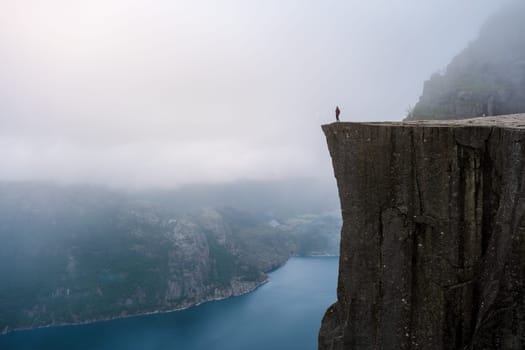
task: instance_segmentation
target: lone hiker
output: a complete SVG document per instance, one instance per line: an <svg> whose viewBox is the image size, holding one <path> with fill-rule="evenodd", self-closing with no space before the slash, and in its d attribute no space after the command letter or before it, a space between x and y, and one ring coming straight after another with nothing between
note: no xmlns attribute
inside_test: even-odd
<svg viewBox="0 0 525 350"><path fill-rule="evenodd" d="M340 112L341 112L338 106L336 106L335 113L337 122L341 121L339 119Z"/></svg>

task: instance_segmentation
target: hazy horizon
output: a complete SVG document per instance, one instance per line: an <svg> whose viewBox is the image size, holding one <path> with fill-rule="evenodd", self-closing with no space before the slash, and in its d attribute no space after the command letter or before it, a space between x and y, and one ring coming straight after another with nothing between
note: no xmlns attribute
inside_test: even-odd
<svg viewBox="0 0 525 350"><path fill-rule="evenodd" d="M474 0L458 1L375 0L366 2L339 0L325 1L225 0L218 4L210 0L174 1L114 0L82 2L61 0L35 1L6 0L0 4L0 158L2 165L0 180L40 180L70 183L89 183L131 188L176 187L188 184L313 177L323 181L332 179L332 171L320 125L334 121L333 111L338 104L342 110L342 121L400 120L419 97L424 81L441 69L471 41L475 39L483 22L506 1Z"/></svg>

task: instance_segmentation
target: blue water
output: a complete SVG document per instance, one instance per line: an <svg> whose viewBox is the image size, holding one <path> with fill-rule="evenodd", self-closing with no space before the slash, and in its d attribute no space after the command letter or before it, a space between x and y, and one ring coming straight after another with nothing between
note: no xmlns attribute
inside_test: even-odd
<svg viewBox="0 0 525 350"><path fill-rule="evenodd" d="M87 325L57 327L10 333L0 337L0 349L5 350L67 349L156 350L268 350L317 349L317 335L321 319L327 307L335 301L338 258L292 258L284 267L270 274L270 281L252 293L239 297L216 302L207 303L187 310L165 314L142 316L96 323Z"/></svg>

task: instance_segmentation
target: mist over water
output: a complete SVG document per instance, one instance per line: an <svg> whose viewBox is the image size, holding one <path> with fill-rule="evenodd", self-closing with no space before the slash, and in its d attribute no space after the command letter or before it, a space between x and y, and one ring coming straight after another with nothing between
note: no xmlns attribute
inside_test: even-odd
<svg viewBox="0 0 525 350"><path fill-rule="evenodd" d="M52 180L62 182L86 182L124 187L174 187L189 183L227 182L242 179L263 180L302 177L331 178L330 165L319 125L332 121L335 104L342 107L342 120L399 120L417 100L424 80L447 64L477 33L484 20L505 2L489 0L445 1L392 0L355 1L254 0L196 1L97 0L86 2L59 0L6 0L0 4L0 180Z"/></svg>
<svg viewBox="0 0 525 350"><path fill-rule="evenodd" d="M484 23L511 0L367 0L220 0L90 0L0 0L0 236L1 275L5 284L0 290L1 318L4 330L82 320L98 320L124 314L129 310L167 310L230 294L237 282L263 282L265 274L295 255L330 255L338 253L341 219L336 183L320 125L335 121L334 106L342 107L341 121L402 120L417 102L425 80L444 68L477 37ZM291 258L287 265L271 273L271 281L250 294L169 314L142 316L78 326L55 327L0 335L0 349L241 349L314 349L322 314L336 298L337 258ZM503 29L484 47L472 45L484 58L492 55Z"/></svg>

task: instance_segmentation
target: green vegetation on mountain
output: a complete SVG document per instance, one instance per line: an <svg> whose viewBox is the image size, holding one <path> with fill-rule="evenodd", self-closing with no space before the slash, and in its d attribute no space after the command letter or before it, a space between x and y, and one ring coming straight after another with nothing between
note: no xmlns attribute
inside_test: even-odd
<svg viewBox="0 0 525 350"><path fill-rule="evenodd" d="M449 64L444 73L435 73L424 85L423 93L419 101L407 116L406 120L437 119L453 119L521 113L525 112L525 41L522 36L525 31L525 3L521 1L516 1L489 19L481 29L478 39L473 42Z"/></svg>
<svg viewBox="0 0 525 350"><path fill-rule="evenodd" d="M252 290L266 280L266 273L282 265L293 255L338 254L340 217L328 214L295 215L289 211L272 213L227 207L190 206L186 212L176 191L159 198L159 194L117 192L94 187L72 186L64 187L42 184L0 183L0 264L0 331L56 324L78 323L157 311L164 311L188 307L203 302L242 294ZM263 208L264 203L259 203L257 209Z"/></svg>

